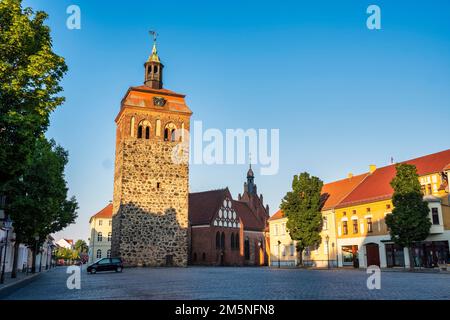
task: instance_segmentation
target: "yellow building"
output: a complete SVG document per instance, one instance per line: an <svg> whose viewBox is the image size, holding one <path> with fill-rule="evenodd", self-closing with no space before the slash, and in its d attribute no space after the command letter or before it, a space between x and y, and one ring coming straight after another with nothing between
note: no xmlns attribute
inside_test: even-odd
<svg viewBox="0 0 450 320"><path fill-rule="evenodd" d="M89 262L91 263L101 258L110 257L111 251L112 222L112 205L111 203L91 217L89 221L90 225L89 252Z"/></svg>
<svg viewBox="0 0 450 320"><path fill-rule="evenodd" d="M415 244L413 248L413 258L410 259L407 248L402 248L394 244L390 237L384 218L393 211L392 197L393 193L390 183L396 174L395 164L377 169L373 164L367 173L355 176L351 174L345 179L325 184L322 190L324 204L322 210L323 219L322 242L318 248L306 248L303 257L304 264L317 267L337 266L364 267L375 265L382 267L409 267L412 260L416 267L446 267L450 262L449 246L450 236L450 200L448 179L450 175L450 150L443 151L404 162L416 166L425 200L430 208L429 216L432 223L430 234L425 241ZM292 255L291 248L295 245L285 227L288 219L279 211L269 219L270 241L270 266L277 266L279 260L281 266L295 266L298 262L296 249Z"/></svg>
<svg viewBox="0 0 450 320"><path fill-rule="evenodd" d="M377 169L373 166L361 183L336 206L335 213L339 266L366 267L372 265L377 265L381 267L409 267L412 259L416 267L435 267L444 265L449 262L450 219L448 178L450 159L450 149L404 162L416 166L423 192L430 209L430 219L432 223L429 236L425 241L415 244L413 248L413 258L409 258L408 249L397 246L391 240L384 218L393 211L392 199L393 192L390 183L396 174L395 164Z"/></svg>

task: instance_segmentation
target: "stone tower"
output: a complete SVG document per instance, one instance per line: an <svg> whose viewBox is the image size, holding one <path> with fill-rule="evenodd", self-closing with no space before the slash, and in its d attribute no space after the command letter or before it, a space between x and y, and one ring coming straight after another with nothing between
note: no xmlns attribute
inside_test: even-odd
<svg viewBox="0 0 450 320"><path fill-rule="evenodd" d="M163 66L158 55L155 40L152 52L144 66L145 72L144 85L129 88L121 102L121 108L115 120L117 126L116 133L116 151L114 181L112 237L112 256L121 257L127 266L186 266L188 254L188 161L174 161L174 155L183 154L186 158L189 152L185 138L185 130L189 130L191 111L185 103L185 96L162 87ZM185 147L180 149L180 144Z"/></svg>

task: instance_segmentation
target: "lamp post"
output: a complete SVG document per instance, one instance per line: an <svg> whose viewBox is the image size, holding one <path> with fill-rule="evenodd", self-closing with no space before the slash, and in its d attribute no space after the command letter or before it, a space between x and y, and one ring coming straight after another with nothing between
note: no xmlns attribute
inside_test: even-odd
<svg viewBox="0 0 450 320"><path fill-rule="evenodd" d="M329 250L329 236L327 233L326 237L327 249L327 265L328 269L330 269L330 265Z"/></svg>
<svg viewBox="0 0 450 320"><path fill-rule="evenodd" d="M4 251L3 262L1 275L0 279L0 283L3 284L4 282L5 266L7 249L8 241L9 231L12 227L12 222L8 216L7 218L4 222L3 227L4 230L6 230L6 238L5 242Z"/></svg>
<svg viewBox="0 0 450 320"><path fill-rule="evenodd" d="M282 241L278 240L278 268L280 268L280 248L281 242Z"/></svg>

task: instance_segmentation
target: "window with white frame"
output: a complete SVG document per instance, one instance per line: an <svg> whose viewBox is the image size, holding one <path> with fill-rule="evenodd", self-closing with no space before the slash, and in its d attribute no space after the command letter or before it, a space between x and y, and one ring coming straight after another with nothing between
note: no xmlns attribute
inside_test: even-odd
<svg viewBox="0 0 450 320"><path fill-rule="evenodd" d="M102 253L101 249L98 249L96 255L96 256L98 259L102 257Z"/></svg>

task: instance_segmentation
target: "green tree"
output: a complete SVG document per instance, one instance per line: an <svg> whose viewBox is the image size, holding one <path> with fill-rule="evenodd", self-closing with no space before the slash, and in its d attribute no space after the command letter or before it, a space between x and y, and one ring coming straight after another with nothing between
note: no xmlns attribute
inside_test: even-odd
<svg viewBox="0 0 450 320"><path fill-rule="evenodd" d="M88 246L84 240L80 239L78 240L77 240L74 246L75 250L79 253L81 254L83 253L87 253L88 251Z"/></svg>
<svg viewBox="0 0 450 320"><path fill-rule="evenodd" d="M321 243L321 238L320 233L322 226L321 203L321 192L323 183L318 177L312 176L305 172L294 176L292 184L292 190L287 193L283 199L280 208L288 218L287 224L287 228L292 239L296 241L300 259L300 264L303 264L302 255L305 248L315 246Z"/></svg>
<svg viewBox="0 0 450 320"><path fill-rule="evenodd" d="M423 196L416 168L414 165L404 164L398 164L396 167L396 175L390 184L394 190L392 201L394 206L392 213L386 216L386 222L392 239L396 244L409 249L410 263L411 271L414 267L414 263L412 246L415 242L424 240L429 234L431 223L429 216L429 208L427 202L423 200Z"/></svg>
<svg viewBox="0 0 450 320"><path fill-rule="evenodd" d="M16 245L14 257L13 274L17 269L17 255L20 242L26 244L33 250L33 262L32 269L34 273L36 254L36 248L41 246L49 234L59 231L75 221L77 216L76 211L78 207L76 198L67 199L68 190L64 172L65 167L68 161L68 153L61 146L57 146L53 140L48 141L42 136L35 142L34 151L23 175L8 184L7 195L9 199L7 209L10 214L14 224L14 231L16 235Z"/></svg>
<svg viewBox="0 0 450 320"><path fill-rule="evenodd" d="M55 108L63 103L64 98L57 95L62 89L59 83L67 69L64 59L53 52L49 26L43 25L48 15L41 11L34 12L29 8L22 9L22 0L1 0L0 5L0 146L0 193L3 191L7 182L23 174L31 156L35 140L44 133L49 124L49 115Z"/></svg>

